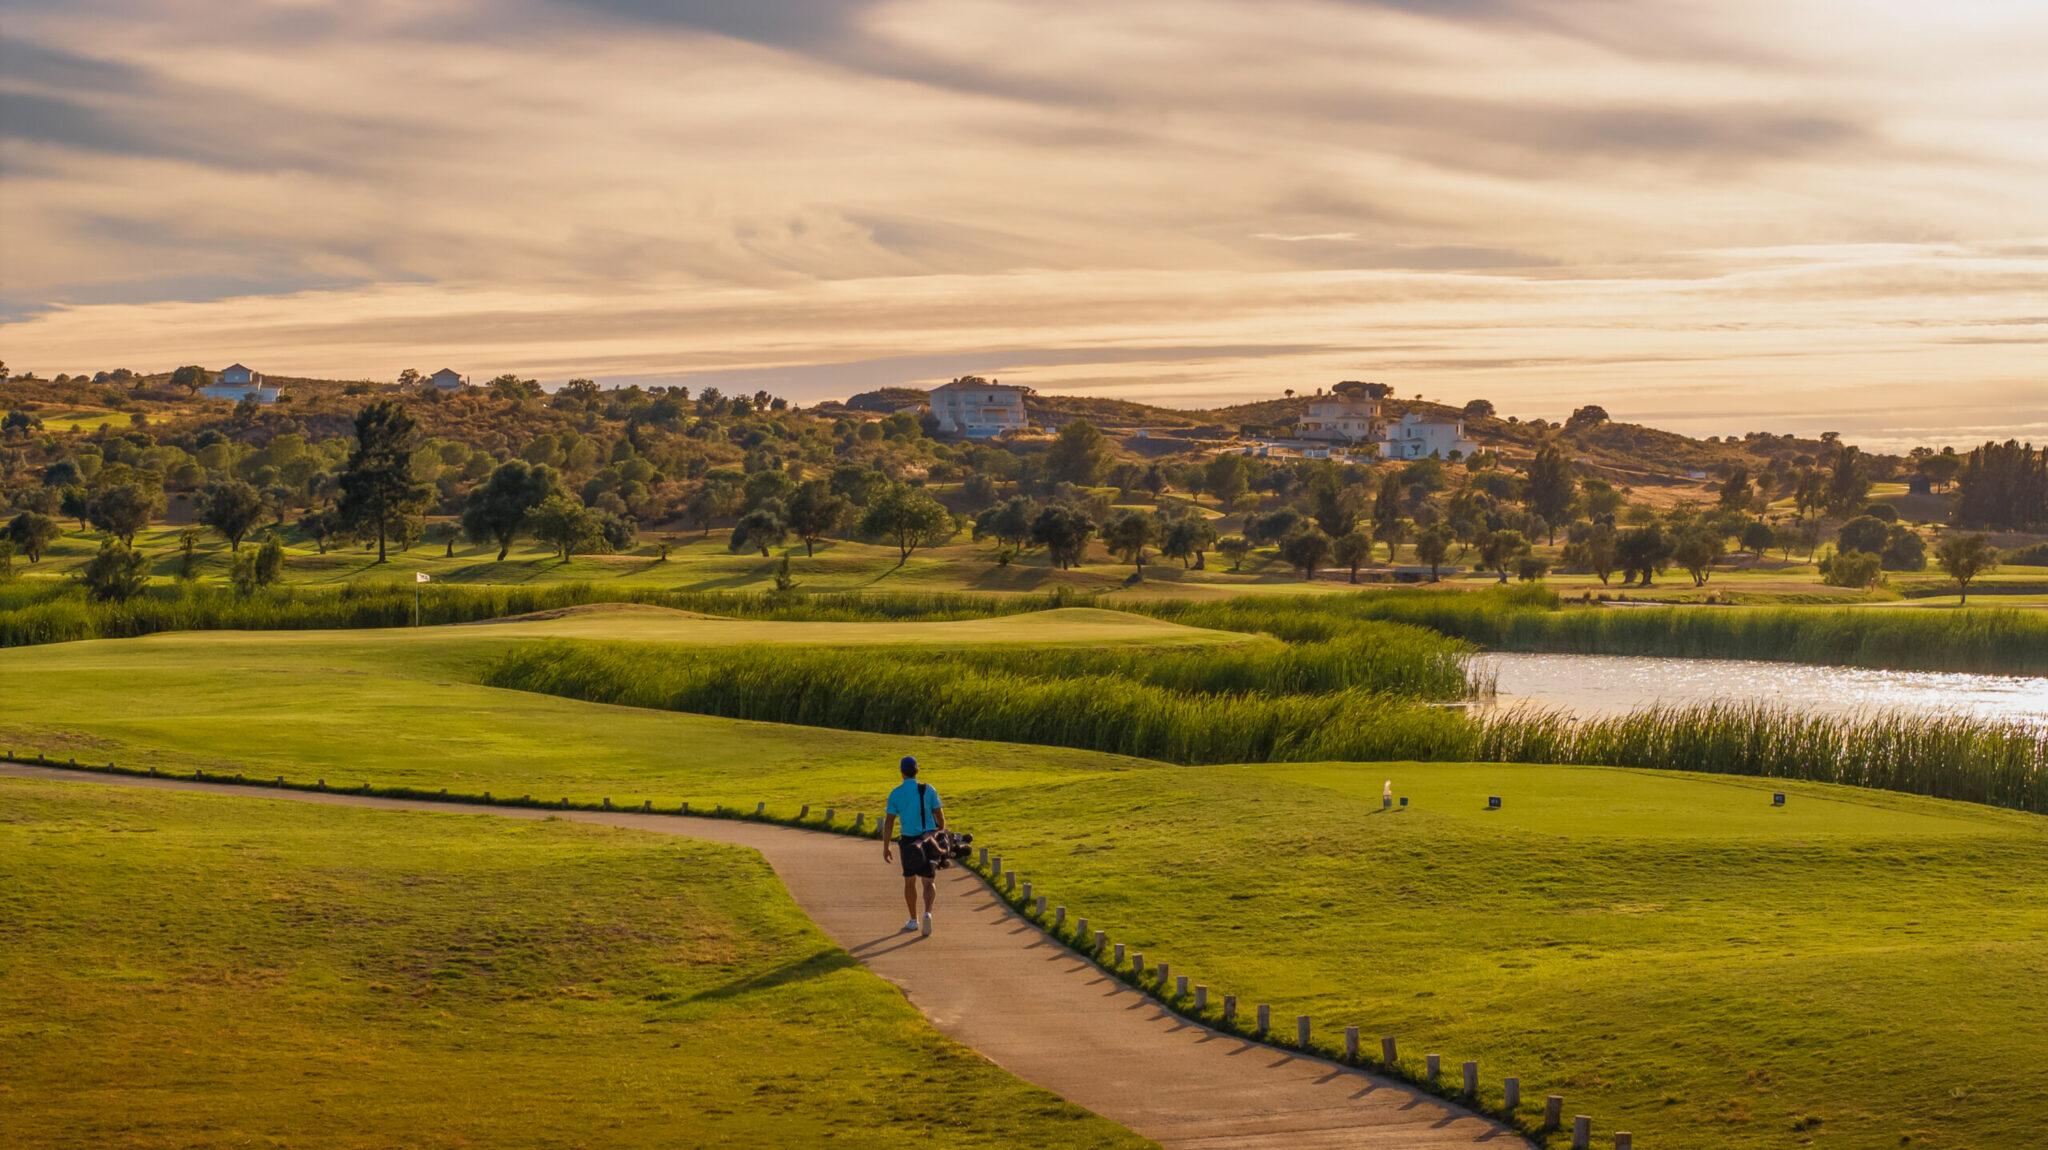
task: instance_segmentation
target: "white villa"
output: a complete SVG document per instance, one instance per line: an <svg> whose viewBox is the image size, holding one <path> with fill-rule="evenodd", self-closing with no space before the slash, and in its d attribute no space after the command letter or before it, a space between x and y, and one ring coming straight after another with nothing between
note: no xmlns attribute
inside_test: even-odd
<svg viewBox="0 0 2048 1150"><path fill-rule="evenodd" d="M282 389L265 384L263 375L239 363L235 363L217 374L213 384L200 388L199 393L211 398L239 401L245 398L252 398L259 403L275 403Z"/></svg>
<svg viewBox="0 0 2048 1150"><path fill-rule="evenodd" d="M1387 429L1381 448L1383 458L1394 459L1451 458L1455 452L1461 458L1468 457L1478 450L1478 444L1466 438L1463 420L1447 421L1426 419L1411 412Z"/></svg>
<svg viewBox="0 0 2048 1150"><path fill-rule="evenodd" d="M437 388L449 391L458 390L467 383L467 378L450 368L444 367L431 375L425 382Z"/></svg>
<svg viewBox="0 0 2048 1150"><path fill-rule="evenodd" d="M1335 385L1329 394L1314 396L1297 427L1297 438L1312 446L1303 447L1303 458L1330 458L1333 454L1357 456L1375 454L1384 459L1450 458L1453 452L1469 457L1479 446L1466 438L1463 421L1430 419L1411 412L1390 423L1383 413L1382 401L1392 390L1384 384L1347 381Z"/></svg>
<svg viewBox="0 0 2048 1150"><path fill-rule="evenodd" d="M937 422L941 433L960 435L971 438L988 438L1025 428L1024 398L1029 388L1002 385L970 375L933 389L929 392L929 411Z"/></svg>

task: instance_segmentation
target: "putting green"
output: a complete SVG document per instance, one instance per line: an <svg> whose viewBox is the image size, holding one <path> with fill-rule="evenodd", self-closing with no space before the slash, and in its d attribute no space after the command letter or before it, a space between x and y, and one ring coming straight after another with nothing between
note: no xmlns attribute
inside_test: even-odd
<svg viewBox="0 0 2048 1150"><path fill-rule="evenodd" d="M2000 813L1954 804L1935 809L1911 801L1894 805L1885 794L1841 788L1790 787L1779 781L1733 776L1676 776L1669 772L1597 767L1557 768L1518 764L1406 764L1380 772L1359 764L1247 767L1261 775L1337 792L1371 817L1397 818L1422 813L1474 820L1483 826L1568 838L1595 836L1674 840L1702 838L1794 842L1822 837L1913 838L1999 833L2012 822ZM1380 809L1384 783L1394 782L1397 804L1393 810ZM1784 807L1773 806L1772 797L1781 792L1799 796ZM1495 796L1503 800L1499 810L1488 807Z"/></svg>

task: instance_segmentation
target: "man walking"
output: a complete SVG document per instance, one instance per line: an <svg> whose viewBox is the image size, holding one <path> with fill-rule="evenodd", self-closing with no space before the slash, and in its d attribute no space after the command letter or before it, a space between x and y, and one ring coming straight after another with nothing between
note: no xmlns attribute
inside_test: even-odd
<svg viewBox="0 0 2048 1150"><path fill-rule="evenodd" d="M903 780L887 797L883 830L885 862L893 860L893 849L901 849L905 901L910 917L902 928L903 932L918 931L928 937L933 929L932 912L936 896L935 871L936 860L926 848L922 838L933 831L945 829L945 815L938 792L917 779L918 765L914 757L904 756L899 764ZM921 878L925 911L920 921L918 913L918 883Z"/></svg>

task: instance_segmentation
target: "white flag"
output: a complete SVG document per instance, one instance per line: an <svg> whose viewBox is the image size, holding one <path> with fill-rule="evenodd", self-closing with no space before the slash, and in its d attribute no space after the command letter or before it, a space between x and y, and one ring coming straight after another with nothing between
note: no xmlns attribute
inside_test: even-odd
<svg viewBox="0 0 2048 1150"><path fill-rule="evenodd" d="M431 581L429 574L422 572L415 572L415 579L416 583L427 583Z"/></svg>

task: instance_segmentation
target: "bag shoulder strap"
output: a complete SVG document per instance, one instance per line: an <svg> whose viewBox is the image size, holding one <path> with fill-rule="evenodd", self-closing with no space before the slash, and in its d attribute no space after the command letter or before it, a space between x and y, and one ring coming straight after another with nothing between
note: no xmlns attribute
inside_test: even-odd
<svg viewBox="0 0 2048 1150"><path fill-rule="evenodd" d="M923 822L923 833L930 833L935 829L930 812L929 801L929 786L920 780L917 784L920 797L920 806Z"/></svg>

